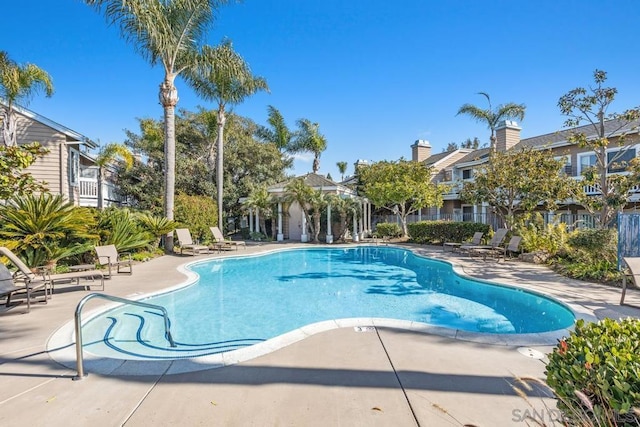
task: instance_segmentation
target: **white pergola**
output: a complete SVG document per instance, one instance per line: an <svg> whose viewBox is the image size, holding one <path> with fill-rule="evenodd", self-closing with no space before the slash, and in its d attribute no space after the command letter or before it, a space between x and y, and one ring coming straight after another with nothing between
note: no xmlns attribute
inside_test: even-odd
<svg viewBox="0 0 640 427"><path fill-rule="evenodd" d="M354 213L353 220L353 228L352 232L354 241L359 241L364 234L370 232L372 228L371 222L373 206L366 198L358 197L355 191L348 187L330 180L321 175L310 173L300 177L292 178L293 179L303 178L306 184L315 190L319 190L326 194L332 194L346 198L356 198L360 200L362 204L361 216ZM273 185L268 188L269 193L281 200L287 194L286 187L292 180L289 180ZM278 202L278 226L277 241L284 241L283 223L284 206L282 201ZM249 228L250 232L260 232L259 219L259 213L249 208ZM303 212L299 212L301 216L300 220L302 231L300 238L300 242L308 242L309 240L307 220ZM327 207L327 224L326 243L333 243L334 235L333 237L331 222L331 213L332 207L330 203Z"/></svg>

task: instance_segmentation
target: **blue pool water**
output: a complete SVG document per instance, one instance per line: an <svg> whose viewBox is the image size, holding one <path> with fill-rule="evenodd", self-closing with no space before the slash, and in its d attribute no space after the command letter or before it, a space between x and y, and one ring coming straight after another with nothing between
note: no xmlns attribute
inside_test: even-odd
<svg viewBox="0 0 640 427"><path fill-rule="evenodd" d="M163 318L153 311L133 306L123 306L97 316L83 327L85 350L95 354L118 358L139 358L170 359L220 353L246 347L313 323L334 319L355 318L385 318L405 320L473 332L504 334L540 333L570 327L576 319L568 308L548 298L515 288L490 284L462 277L455 273L449 264L420 257L407 250L387 247L360 246L353 248L312 249L285 250L259 256L208 260L191 265L190 269L199 275L201 279L193 285L144 300L165 307L171 320L171 330L178 347L170 348L164 338Z"/></svg>

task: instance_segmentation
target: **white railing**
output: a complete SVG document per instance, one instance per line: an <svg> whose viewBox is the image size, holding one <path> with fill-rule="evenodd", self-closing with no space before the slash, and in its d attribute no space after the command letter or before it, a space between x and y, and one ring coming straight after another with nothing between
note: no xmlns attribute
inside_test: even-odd
<svg viewBox="0 0 640 427"><path fill-rule="evenodd" d="M97 179L80 177L79 180L79 196L81 205L96 207L98 206L98 183ZM123 199L117 192L117 188L113 183L107 182L103 182L102 187L102 196L104 201L103 205L108 206L116 204L117 205L122 203Z"/></svg>

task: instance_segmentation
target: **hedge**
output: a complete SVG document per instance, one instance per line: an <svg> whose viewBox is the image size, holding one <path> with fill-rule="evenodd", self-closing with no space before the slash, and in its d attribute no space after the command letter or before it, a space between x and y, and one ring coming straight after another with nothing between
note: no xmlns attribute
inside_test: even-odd
<svg viewBox="0 0 640 427"><path fill-rule="evenodd" d="M430 244L440 244L444 242L460 242L470 240L475 232L482 232L488 234L490 227L486 224L467 222L435 221L420 221L422 222L408 223L408 231L412 241L417 243Z"/></svg>

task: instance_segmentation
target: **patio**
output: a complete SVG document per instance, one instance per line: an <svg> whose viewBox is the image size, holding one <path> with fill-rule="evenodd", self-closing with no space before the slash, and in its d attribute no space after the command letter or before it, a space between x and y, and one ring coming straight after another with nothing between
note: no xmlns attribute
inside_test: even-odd
<svg viewBox="0 0 640 427"><path fill-rule="evenodd" d="M528 355L550 352L551 346L534 347L521 353L516 346L485 344L390 328L380 328L359 332L349 327L320 333L264 356L227 367L174 375L103 376L91 372L83 381L72 381L75 372L52 361L46 351L47 338L57 329L72 319L76 304L88 292L62 287L47 304L35 304L30 314L21 314L21 306L0 314L1 363L0 368L0 424L4 426L45 426L93 425L98 426L193 425L294 425L403 426L462 425L466 423L489 426L523 425L527 414L550 424L550 417L557 416L551 399L545 399L539 389L534 390L527 402L511 391L514 376L544 378L544 362ZM500 263L469 258L435 248L415 246L417 253L454 261L470 276L542 291L594 314L597 318L640 316L640 309L617 305L621 290L572 280L557 275L545 267L516 262ZM136 266L133 276L119 275L106 282L105 293L126 298L175 285L186 278L176 269L193 257L165 256ZM244 253L252 253L284 246L279 243L248 247ZM640 305L640 293L629 292L628 303ZM88 304L86 312L105 304L94 300Z"/></svg>

